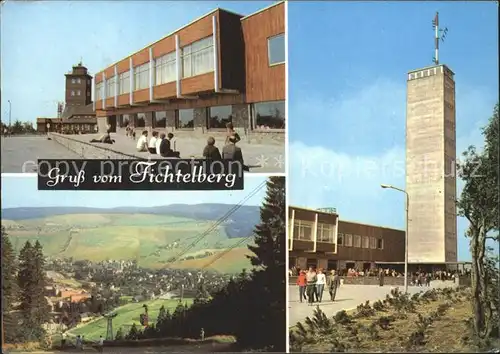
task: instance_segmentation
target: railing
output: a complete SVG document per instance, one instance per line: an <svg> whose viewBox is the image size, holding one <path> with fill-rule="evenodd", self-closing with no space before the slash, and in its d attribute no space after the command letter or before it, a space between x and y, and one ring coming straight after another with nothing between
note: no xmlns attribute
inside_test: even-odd
<svg viewBox="0 0 500 354"><path fill-rule="evenodd" d="M337 209L336 208L329 207L325 208L319 208L316 210L328 213L336 214L337 213Z"/></svg>

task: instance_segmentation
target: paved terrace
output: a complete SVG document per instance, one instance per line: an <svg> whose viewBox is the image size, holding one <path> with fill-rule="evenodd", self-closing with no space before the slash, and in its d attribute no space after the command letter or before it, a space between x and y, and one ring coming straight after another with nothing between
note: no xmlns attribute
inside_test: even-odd
<svg viewBox="0 0 500 354"><path fill-rule="evenodd" d="M80 158L80 156L68 150L54 141L48 140L45 134L40 136L25 136L1 137L2 160L1 165L1 173L32 173L36 172L35 165L38 158L57 159L73 159ZM26 167L23 171L23 164Z"/></svg>
<svg viewBox="0 0 500 354"><path fill-rule="evenodd" d="M328 317L334 316L339 311L344 310L348 311L354 309L360 304L370 301L372 303L378 300L382 300L397 286L359 285L341 285L337 290L336 298L334 302L330 301L328 291L325 290L322 303L315 303L314 306L310 306L305 302L301 303L298 294L299 290L297 285L289 285L288 292L289 290L289 327L295 326L297 322L302 322L307 316L311 317L318 304L320 308ZM432 288L439 288L456 286L453 281L438 281L432 281L430 287L409 286L408 291L412 294L422 291L426 291ZM399 286L400 291L404 291L404 287Z"/></svg>
<svg viewBox="0 0 500 354"><path fill-rule="evenodd" d="M246 164L250 166L250 172L266 173L270 172L281 173L285 171L285 148L284 144L278 145L251 143L246 142L244 139L237 144L242 150L244 158ZM151 158L158 158L158 155L152 155L147 152L137 152L136 147L137 140L131 138L121 134L111 134L112 139L116 140L114 144L91 143L91 145L102 149L104 155L108 155L111 158L120 158L115 154L107 154L106 151L120 153L128 156L146 159ZM181 158L202 158L202 151L206 144L206 137L202 138L196 138L185 136L174 138L175 145L175 149L180 152ZM70 141L79 142L86 144L91 140L100 138L103 134L67 135L54 134L53 137L68 149L77 152L80 158L108 158L105 156L97 156L101 154L94 154L80 153L81 147L77 147ZM220 139L216 139L216 145L221 151L223 145Z"/></svg>

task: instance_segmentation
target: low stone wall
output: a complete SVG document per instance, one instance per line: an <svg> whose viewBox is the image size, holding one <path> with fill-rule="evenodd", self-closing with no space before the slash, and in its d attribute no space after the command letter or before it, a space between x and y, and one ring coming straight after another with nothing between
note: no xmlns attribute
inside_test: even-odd
<svg viewBox="0 0 500 354"><path fill-rule="evenodd" d="M106 147L100 146L85 142L75 139L70 136L56 133L50 133L49 136L52 140L63 146L69 150L74 152L80 156L84 159L141 159L141 157L136 156L123 153Z"/></svg>
<svg viewBox="0 0 500 354"><path fill-rule="evenodd" d="M182 138L196 138L204 140L211 136L215 138L217 142L224 141L226 137L226 132L221 130L212 131L201 128L196 128L192 130L178 130L170 128L157 128L146 127L142 128L136 128L136 138L143 130L147 130L151 134L152 130L167 134L169 133L173 133L175 137ZM283 145L285 142L285 132L269 131L270 132L262 131L253 131L241 129L237 129L237 131L243 141L250 144L269 145ZM125 136L126 132L125 128L117 128L116 133Z"/></svg>

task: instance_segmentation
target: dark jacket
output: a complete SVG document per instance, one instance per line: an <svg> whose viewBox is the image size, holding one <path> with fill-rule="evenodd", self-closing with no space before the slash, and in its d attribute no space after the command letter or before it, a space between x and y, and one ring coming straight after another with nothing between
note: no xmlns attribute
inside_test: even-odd
<svg viewBox="0 0 500 354"><path fill-rule="evenodd" d="M330 275L327 279L327 286L330 290L331 289L338 287L340 284L340 280L339 276L335 274L336 275Z"/></svg>
<svg viewBox="0 0 500 354"><path fill-rule="evenodd" d="M225 160L240 161L243 165L243 159L242 152L240 148L233 144L229 144L225 146L224 145L222 152L222 158Z"/></svg>
<svg viewBox="0 0 500 354"><path fill-rule="evenodd" d="M219 150L216 146L212 145L206 145L203 151L203 157L209 160L222 160L221 155Z"/></svg>
<svg viewBox="0 0 500 354"><path fill-rule="evenodd" d="M160 155L163 157L167 157L171 156L171 152L172 153L170 140L167 138L163 138L160 144L159 151L160 149Z"/></svg>

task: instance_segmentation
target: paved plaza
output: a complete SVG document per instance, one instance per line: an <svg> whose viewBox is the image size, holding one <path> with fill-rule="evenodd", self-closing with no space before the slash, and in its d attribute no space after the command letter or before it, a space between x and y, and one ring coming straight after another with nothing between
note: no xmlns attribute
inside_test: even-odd
<svg viewBox="0 0 500 354"><path fill-rule="evenodd" d="M281 173L285 172L285 148L284 144L278 145L246 143L244 139L237 144L242 150L245 163L251 167L249 172L265 173L272 172L277 173ZM202 153L206 143L206 138L195 138L182 136L178 138L174 138L175 145L174 146L175 150L180 152L181 158L202 158ZM121 134L110 134L115 143L111 145L108 144L94 143L94 145L99 146L119 152L144 158L158 158L157 155L151 155L147 152L138 153L136 149L137 140L134 140ZM88 142L92 139L99 139L103 134L88 134L84 135L71 135L67 137L84 142ZM216 141L216 145L222 153L222 142Z"/></svg>
<svg viewBox="0 0 500 354"><path fill-rule="evenodd" d="M13 137L1 138L2 159L1 166L1 173L32 173L36 172L35 165L38 158L55 159L75 159L80 157L78 155L68 150L54 141L48 140L46 136L15 136ZM23 164L25 167L23 171Z"/></svg>
<svg viewBox="0 0 500 354"><path fill-rule="evenodd" d="M341 285L337 290L336 298L334 302L329 301L329 293L325 290L323 297L323 302L310 307L306 302L300 303L298 292L298 286L294 285L289 285L289 326L295 326L297 322L302 322L307 316L311 317L317 305L328 316L334 316L338 311L355 309L358 305L368 301L373 302L379 300L385 299L386 295L390 293L395 286L385 286L381 287L376 285ZM431 288L438 288L455 286L454 282L450 281L432 281L430 287L425 287L409 286L408 290L411 295L420 291L425 291ZM398 288L403 291L403 287Z"/></svg>
<svg viewBox="0 0 500 354"><path fill-rule="evenodd" d="M2 173L19 173L24 172L31 173L36 172L34 164L38 158L57 159L94 158L80 155L52 140L48 140L46 136L21 136L15 137L1 138L2 154ZM245 162L250 167L250 172L259 173L281 173L285 171L285 145L278 145L250 144L243 141L237 144L242 150ZM136 151L136 141L123 135L111 134L116 143L110 144L93 143L92 146L100 147L140 158L158 158L158 155L151 155L147 152L140 153ZM205 145L204 140L186 137L175 139L175 149L181 153L181 158L202 158L202 152ZM98 139L101 134L88 134L84 135L70 135L66 137L88 144L91 139ZM222 150L221 144L217 144L220 150Z"/></svg>

